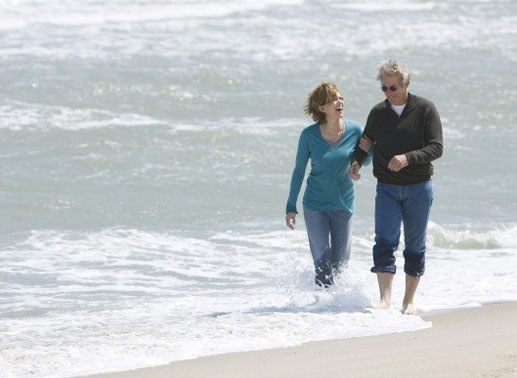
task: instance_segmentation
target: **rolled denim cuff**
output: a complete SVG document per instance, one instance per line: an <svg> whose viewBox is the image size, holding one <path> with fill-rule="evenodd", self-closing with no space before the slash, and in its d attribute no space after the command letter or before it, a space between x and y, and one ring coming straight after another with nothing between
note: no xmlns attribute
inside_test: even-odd
<svg viewBox="0 0 517 378"><path fill-rule="evenodd" d="M387 273L396 274L396 266L392 265L394 266L381 267L377 266L372 267L370 270L373 273Z"/></svg>

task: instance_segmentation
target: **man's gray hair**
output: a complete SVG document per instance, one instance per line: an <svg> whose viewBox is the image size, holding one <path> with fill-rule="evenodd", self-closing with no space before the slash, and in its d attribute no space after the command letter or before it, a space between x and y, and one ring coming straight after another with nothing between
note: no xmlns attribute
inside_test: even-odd
<svg viewBox="0 0 517 378"><path fill-rule="evenodd" d="M390 59L382 64L379 69L377 80L381 80L386 77L390 77L397 76L399 79L399 83L404 85L408 85L410 81L410 74L408 68L404 65L399 63L395 60Z"/></svg>

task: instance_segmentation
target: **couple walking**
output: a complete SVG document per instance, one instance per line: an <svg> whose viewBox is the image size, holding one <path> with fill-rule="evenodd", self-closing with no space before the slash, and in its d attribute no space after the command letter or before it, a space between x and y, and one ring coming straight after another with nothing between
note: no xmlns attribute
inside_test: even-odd
<svg viewBox="0 0 517 378"><path fill-rule="evenodd" d="M394 254L399 244L401 225L404 224L404 271L406 275L406 287L402 313L415 314L414 296L425 267L426 231L433 197L431 178L434 169L431 162L442 155L443 141L440 117L433 103L421 97L409 93L410 75L407 67L391 59L379 68L378 77L386 99L373 107L368 116L364 132L357 123L343 119L344 100L336 86L331 83L323 83L310 92L304 111L317 123L305 128L300 136L287 204L285 221L288 228L294 228L297 213L296 203L305 174L307 164L310 159L311 166L303 199L303 213L315 269L315 281L318 286L327 287L333 284L334 277L348 262L351 250L351 228L354 209L354 189L352 180L360 180L360 166L370 163L373 155L373 173L377 180L375 204L375 244L373 248L373 266L370 270L377 275L381 301L375 308L382 309L390 307L392 283L396 270Z"/></svg>

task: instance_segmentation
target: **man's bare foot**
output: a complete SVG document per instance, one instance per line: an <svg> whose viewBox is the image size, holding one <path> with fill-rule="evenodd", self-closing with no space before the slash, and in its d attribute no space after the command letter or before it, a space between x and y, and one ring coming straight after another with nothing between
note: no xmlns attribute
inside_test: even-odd
<svg viewBox="0 0 517 378"><path fill-rule="evenodd" d="M391 298L392 285L394 274L390 273L383 272L379 272L377 275L378 283L379 285L380 301L378 304L371 307L372 311L381 310L385 310L390 308Z"/></svg>
<svg viewBox="0 0 517 378"><path fill-rule="evenodd" d="M416 315L417 313L416 307L411 303L408 304L403 306L402 313L406 315Z"/></svg>
<svg viewBox="0 0 517 378"><path fill-rule="evenodd" d="M383 301L381 301L377 304L367 308L368 311L374 311L385 310L390 308L390 303Z"/></svg>
<svg viewBox="0 0 517 378"><path fill-rule="evenodd" d="M403 304L402 313L408 315L416 315L417 311L413 303L416 290L418 286L421 276L411 276L406 274L406 289L404 298L402 302Z"/></svg>

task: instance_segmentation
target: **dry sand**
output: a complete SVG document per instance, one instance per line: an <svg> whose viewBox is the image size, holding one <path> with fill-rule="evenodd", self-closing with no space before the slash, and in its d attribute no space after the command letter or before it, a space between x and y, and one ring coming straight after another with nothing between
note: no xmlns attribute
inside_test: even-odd
<svg viewBox="0 0 517 378"><path fill-rule="evenodd" d="M98 378L236 378L268 378L273 377L292 378L342 378L405 377L438 378L517 377L517 303L502 303L445 313L423 316L427 320L434 322L432 328L411 332L356 338L306 343L296 347L210 356L191 360L175 362L168 365L131 371L92 376Z"/></svg>

